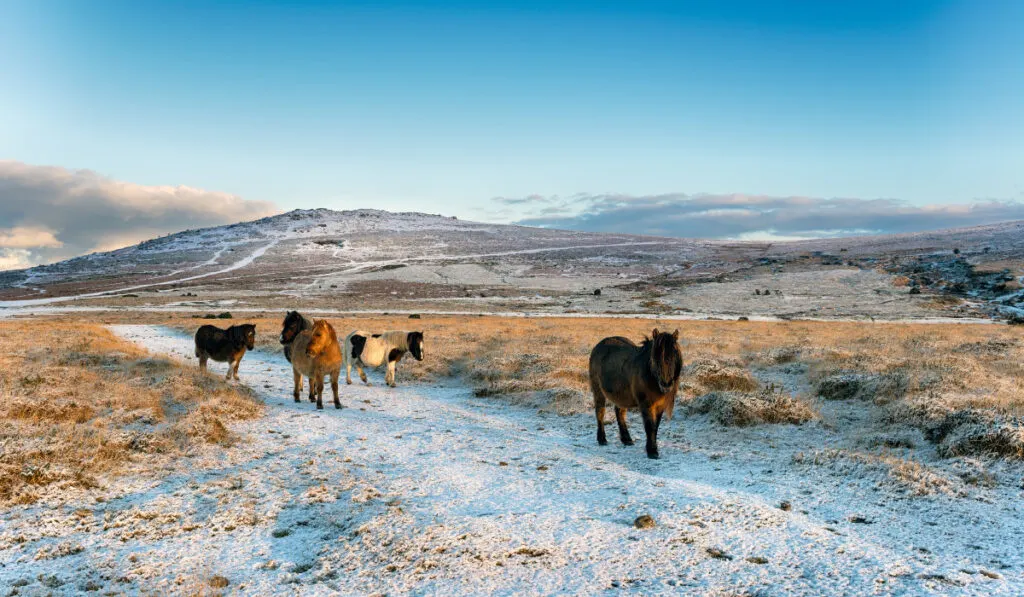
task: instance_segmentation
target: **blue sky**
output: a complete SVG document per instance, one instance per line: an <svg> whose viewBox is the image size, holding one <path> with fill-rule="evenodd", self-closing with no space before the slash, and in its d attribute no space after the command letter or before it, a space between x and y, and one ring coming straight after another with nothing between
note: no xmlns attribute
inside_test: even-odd
<svg viewBox="0 0 1024 597"><path fill-rule="evenodd" d="M274 203L281 207L370 207L437 212L481 219L512 219L537 215L530 203L496 203L492 199L613 194L647 197L672 193L901 200L916 206L1024 198L1024 2L1009 0L815 2L811 1L585 2L67 2L7 0L0 9L0 158L29 164L81 168L140 185L186 185Z"/></svg>

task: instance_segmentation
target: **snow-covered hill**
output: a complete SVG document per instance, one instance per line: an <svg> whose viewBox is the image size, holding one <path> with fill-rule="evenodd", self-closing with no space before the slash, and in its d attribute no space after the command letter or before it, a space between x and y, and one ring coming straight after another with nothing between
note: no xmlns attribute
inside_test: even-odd
<svg viewBox="0 0 1024 597"><path fill-rule="evenodd" d="M337 211L320 209L295 211L250 222L178 233L107 253L99 253L25 270L0 273L0 307L69 303L141 308L202 308L228 300L246 302L253 308L277 308L299 303L308 308L338 309L575 312L599 314L637 313L777 317L852 317L909 318L976 315L993 312L992 299L1002 300L997 309L1015 309L1018 270L1024 255L1024 223L1018 222L936 232L781 243L713 241L580 232L469 222L436 215L369 210ZM960 298L935 306L934 294L951 294ZM915 285L925 292L909 294Z"/></svg>

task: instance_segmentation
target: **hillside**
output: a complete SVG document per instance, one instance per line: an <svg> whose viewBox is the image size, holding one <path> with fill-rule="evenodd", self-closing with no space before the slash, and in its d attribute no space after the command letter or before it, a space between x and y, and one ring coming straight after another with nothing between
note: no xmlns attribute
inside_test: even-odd
<svg viewBox="0 0 1024 597"><path fill-rule="evenodd" d="M344 211L298 210L250 222L178 233L115 251L84 256L51 265L0 274L0 306L10 308L49 305L194 310L230 305L237 309L276 309L296 306L327 310L410 310L465 312L525 311L542 313L647 314L800 318L887 318L984 317L1015 312L1024 248L1024 222L922 233L778 243L713 241L565 231L520 226L474 223L435 215L367 210Z"/></svg>

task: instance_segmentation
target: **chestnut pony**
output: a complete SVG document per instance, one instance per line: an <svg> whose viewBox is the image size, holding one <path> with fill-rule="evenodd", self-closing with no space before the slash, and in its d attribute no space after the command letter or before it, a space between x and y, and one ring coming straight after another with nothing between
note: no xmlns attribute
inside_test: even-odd
<svg viewBox="0 0 1024 597"><path fill-rule="evenodd" d="M293 369L294 385L293 394L294 400L298 403L302 384L302 376L309 378L309 398L311 402L315 401L319 410L323 408L322 396L324 388L324 376L330 376L335 408L342 408L339 398L338 389L342 360L341 351L335 330L332 325L325 320L315 320L311 330L303 330L296 335L291 345L291 362Z"/></svg>

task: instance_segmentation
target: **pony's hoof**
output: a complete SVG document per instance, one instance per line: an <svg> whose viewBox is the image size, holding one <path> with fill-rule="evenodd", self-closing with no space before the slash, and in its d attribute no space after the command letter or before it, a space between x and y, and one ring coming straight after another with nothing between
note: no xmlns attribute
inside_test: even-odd
<svg viewBox="0 0 1024 597"><path fill-rule="evenodd" d="M598 437L597 442L599 445L604 446L608 445L608 443L607 439L603 438L599 438Z"/></svg>
<svg viewBox="0 0 1024 597"><path fill-rule="evenodd" d="M659 453L655 452L648 452L646 456L650 459L660 459Z"/></svg>
<svg viewBox="0 0 1024 597"><path fill-rule="evenodd" d="M621 442L624 446L631 446L635 444L635 442L631 439L622 439Z"/></svg>
<svg viewBox="0 0 1024 597"><path fill-rule="evenodd" d="M318 403L316 406L316 409L321 410L324 408L322 404Z"/></svg>
<svg viewBox="0 0 1024 597"><path fill-rule="evenodd" d="M335 409L341 410L339 409L345 408L339 403L335 403Z"/></svg>
<svg viewBox="0 0 1024 597"><path fill-rule="evenodd" d="M347 385L351 385L352 384L352 380L348 379L347 378L346 383Z"/></svg>

